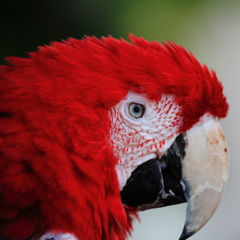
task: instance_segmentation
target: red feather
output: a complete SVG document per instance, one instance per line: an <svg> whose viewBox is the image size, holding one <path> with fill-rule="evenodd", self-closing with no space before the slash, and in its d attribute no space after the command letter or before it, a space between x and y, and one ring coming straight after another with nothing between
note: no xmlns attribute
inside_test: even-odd
<svg viewBox="0 0 240 240"><path fill-rule="evenodd" d="M0 234L15 239L22 239L40 236L49 230L74 233L77 238L87 240L93 239L124 240L131 229L131 215L122 207L115 168L116 162L109 139L110 121L108 117L108 109L118 103L130 91L146 94L149 98L160 99L162 93L175 95L177 103L183 106L182 110L183 122L180 131L186 131L206 112L221 118L226 116L228 108L225 97L222 93L222 86L213 71L209 71L206 66L201 66L193 55L174 43L160 45L156 42L148 42L130 35L131 44L123 40L117 40L111 37L100 40L94 37L87 37L82 40L70 39L62 43L54 42L49 46L40 47L38 51L29 54L29 59L11 57L6 59L11 66L0 66L0 185Z"/></svg>

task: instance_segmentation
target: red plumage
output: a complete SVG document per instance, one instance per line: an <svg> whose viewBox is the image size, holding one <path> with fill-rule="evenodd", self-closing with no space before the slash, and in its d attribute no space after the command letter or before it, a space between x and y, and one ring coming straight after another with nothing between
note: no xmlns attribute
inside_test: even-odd
<svg viewBox="0 0 240 240"><path fill-rule="evenodd" d="M125 239L131 228L131 215L122 207L115 167L117 160L113 154L109 138L110 121L108 115L108 109L118 103L130 91L146 94L149 98L160 99L162 93L175 95L177 103L183 106L182 110L183 122L180 131L186 131L206 112L221 118L226 116L228 106L222 92L222 87L213 71L209 71L206 66L201 66L193 55L174 43L160 45L156 42L149 42L131 35L132 44L111 37L99 39L90 36L80 40L70 39L62 43L54 42L49 46L40 47L38 51L29 54L31 58L25 59L12 57L7 59L10 65L0 67L0 168L0 234L15 239L26 239L32 237L38 237L49 230L72 233L81 240L99 239L118 240Z"/></svg>

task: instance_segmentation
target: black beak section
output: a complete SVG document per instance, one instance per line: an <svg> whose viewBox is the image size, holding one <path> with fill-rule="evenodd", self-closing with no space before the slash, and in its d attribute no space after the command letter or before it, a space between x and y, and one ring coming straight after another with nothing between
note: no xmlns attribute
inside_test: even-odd
<svg viewBox="0 0 240 240"><path fill-rule="evenodd" d="M126 184L121 192L121 199L124 206L136 209L140 211L148 209L155 208L182 203L187 201L186 200L184 193L181 182L182 176L182 167L181 163L182 159L185 155L185 143L183 135L181 133L176 139L167 152L163 155L161 159L154 159L150 160L139 166L133 171L131 176L128 180Z"/></svg>

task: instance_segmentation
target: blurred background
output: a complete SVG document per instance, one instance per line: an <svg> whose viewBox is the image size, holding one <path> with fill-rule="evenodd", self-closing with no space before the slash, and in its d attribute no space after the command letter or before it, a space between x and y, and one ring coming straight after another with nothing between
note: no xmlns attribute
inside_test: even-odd
<svg viewBox="0 0 240 240"><path fill-rule="evenodd" d="M4 64L4 56L27 56L26 52L36 50L39 45L48 44L52 41L59 41L68 37L81 38L85 35L94 35L98 37L110 35L117 38L121 37L127 40L128 33L143 37L150 41L154 40L161 41L172 40L188 49L190 49L200 62L206 64L217 72L218 77L222 81L230 106L229 117L221 122L228 141L231 156L230 177L225 193L217 211L204 228L190 239L195 240L240 240L240 161L239 157L240 115L240 0L234 0L170 0L166 1L162 0L123 0L119 1L113 0L43 0L39 1L25 0L12 0L10 1L1 1L0 8L0 64ZM141 223L135 222L133 236L128 240L176 240L180 236L185 220L186 203L181 205L146 211L140 214Z"/></svg>

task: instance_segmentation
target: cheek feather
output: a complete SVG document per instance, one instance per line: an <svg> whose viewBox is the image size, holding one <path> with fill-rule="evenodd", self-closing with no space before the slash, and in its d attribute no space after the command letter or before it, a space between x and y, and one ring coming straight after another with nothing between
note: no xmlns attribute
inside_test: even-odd
<svg viewBox="0 0 240 240"><path fill-rule="evenodd" d="M174 103L174 98L171 96L163 95L160 101L150 100L141 95L133 93L129 93L126 98L110 110L109 114L111 119L111 138L114 155L118 159L117 170L121 188L123 187L134 169L146 161L159 157L159 159L170 146L177 136L181 121L180 113L181 107ZM131 101L135 102L140 101L145 103L146 111L142 118L136 119L131 119L126 112L126 107Z"/></svg>

